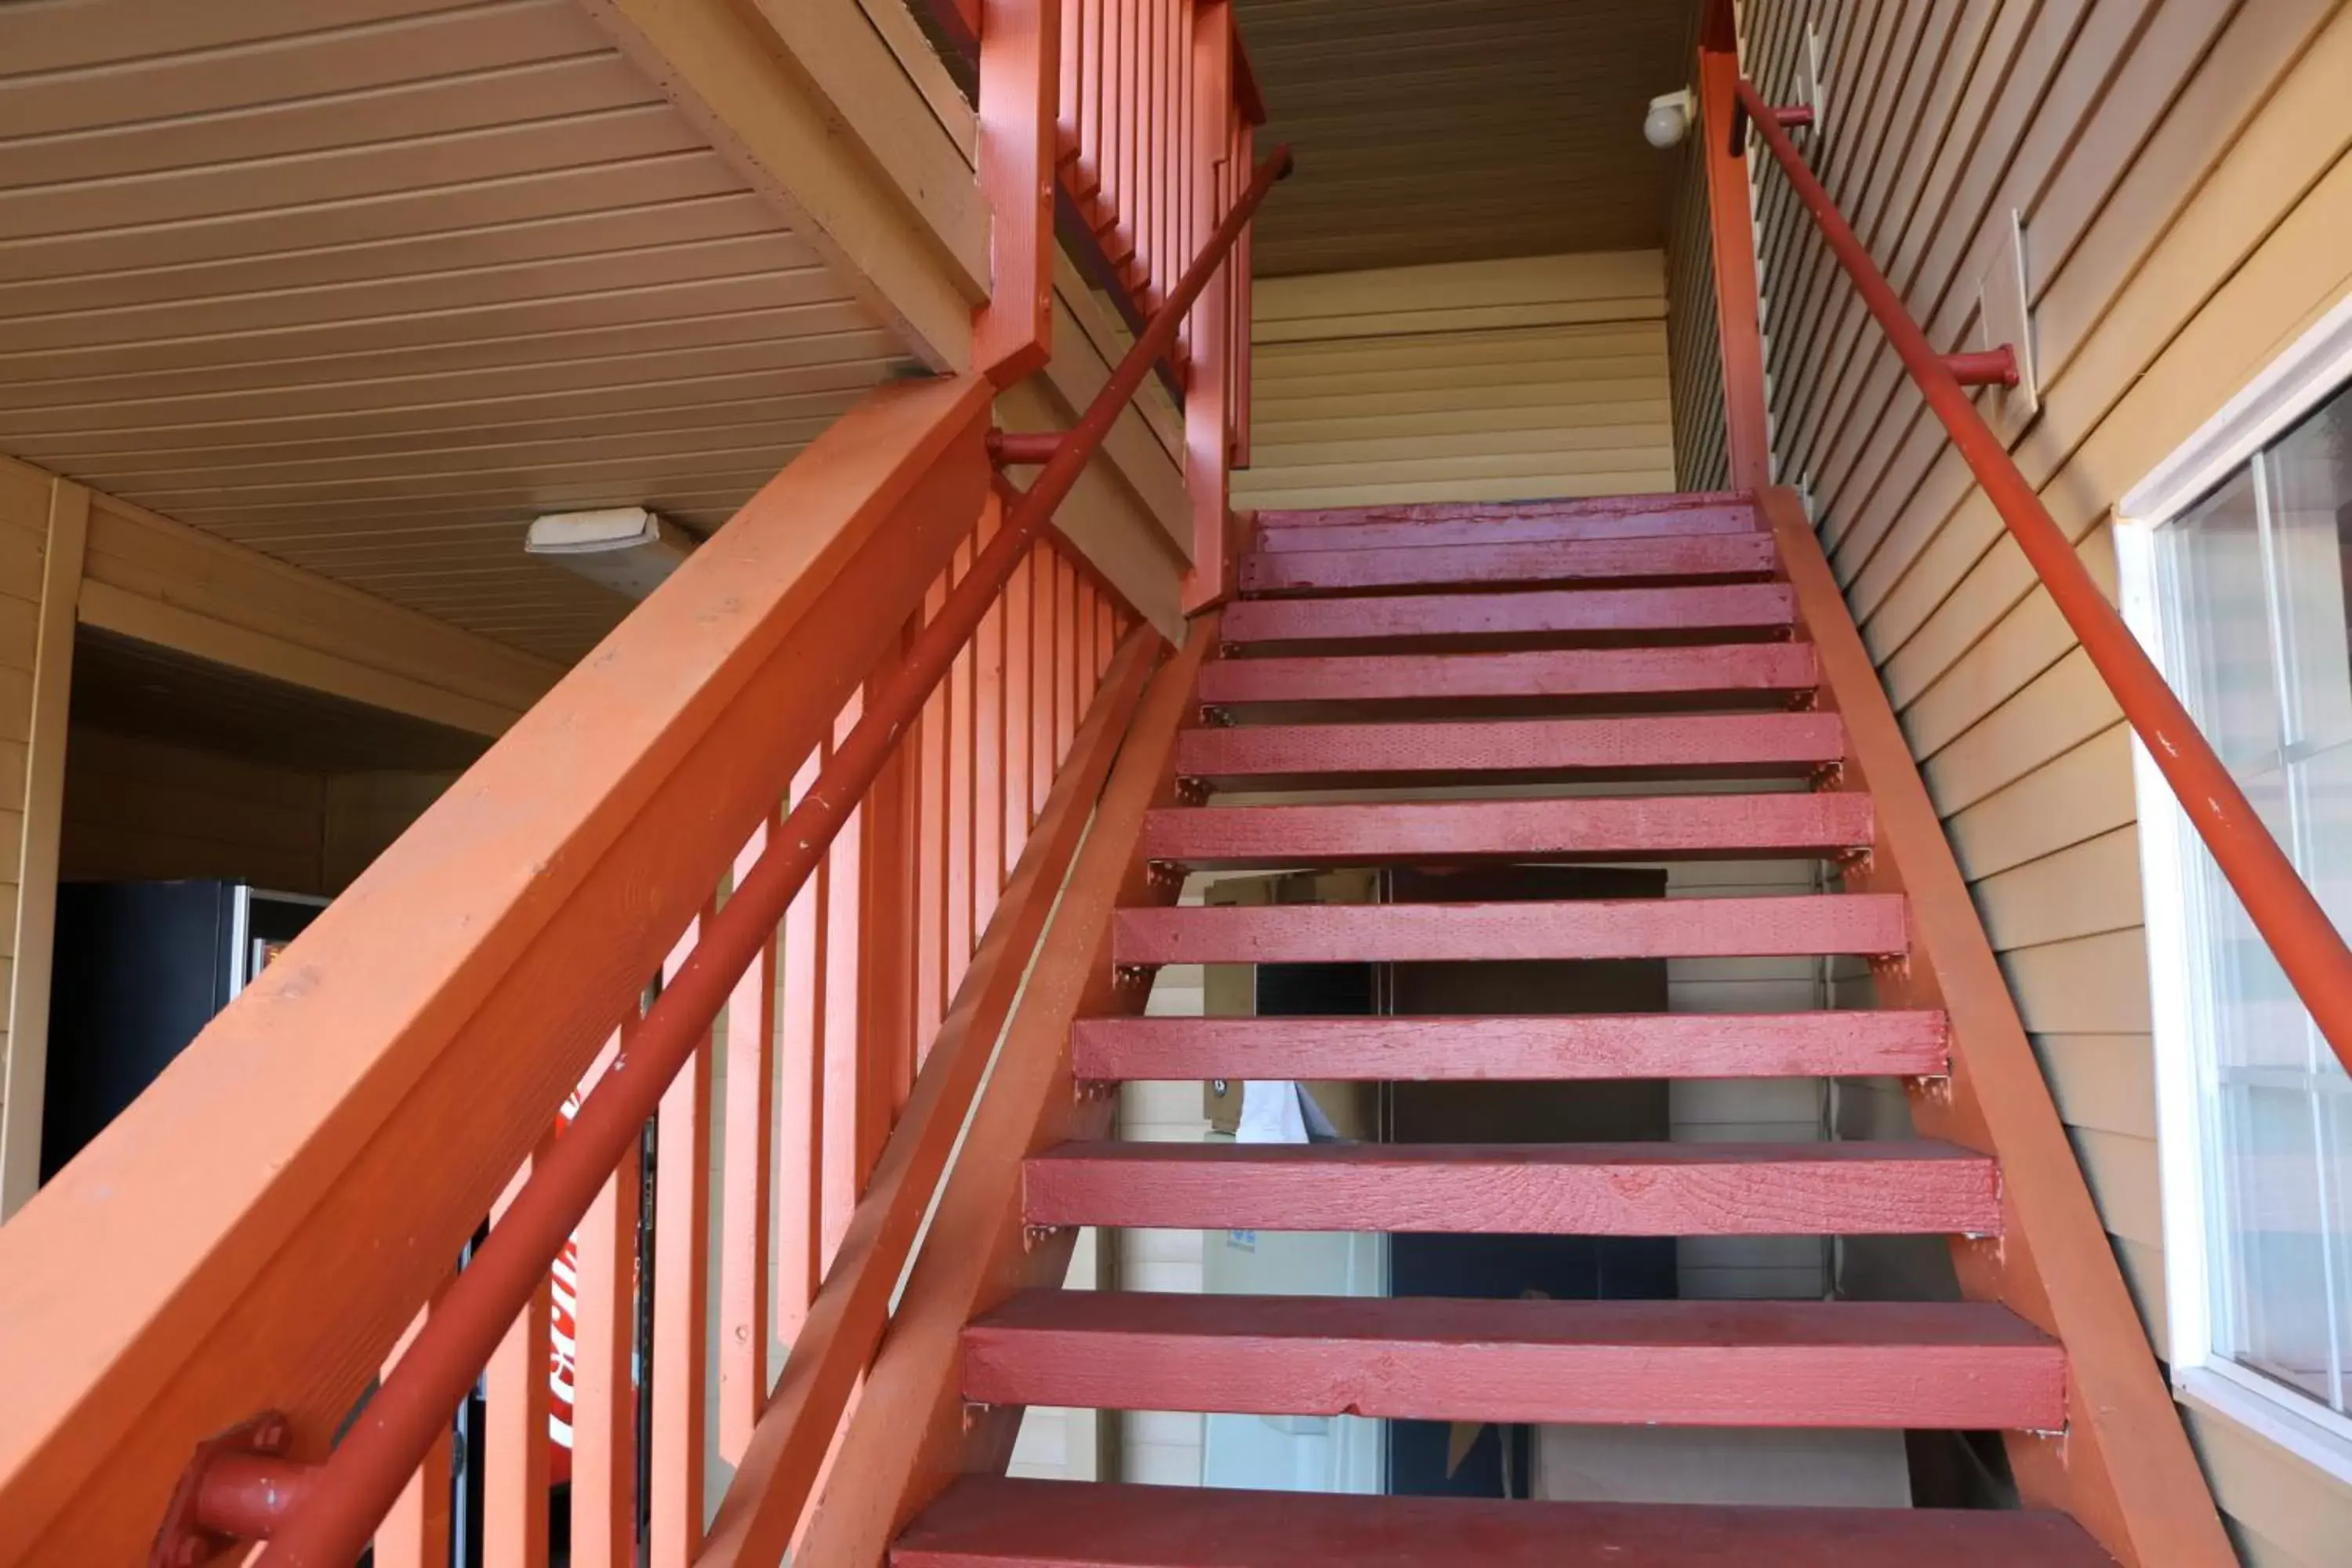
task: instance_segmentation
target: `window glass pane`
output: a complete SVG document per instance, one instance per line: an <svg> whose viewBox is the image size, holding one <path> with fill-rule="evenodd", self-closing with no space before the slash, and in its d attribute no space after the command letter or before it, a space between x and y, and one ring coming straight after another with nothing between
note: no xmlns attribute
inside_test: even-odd
<svg viewBox="0 0 2352 1568"><path fill-rule="evenodd" d="M2280 744L2265 567L2252 476L2242 469L2161 535L2174 623L2170 640L2180 650L2174 681L2200 726L2232 771L2271 764Z"/></svg>
<svg viewBox="0 0 2352 1568"><path fill-rule="evenodd" d="M2341 929L2352 929L2352 391L2342 391L2156 537L2169 678L2263 819ZM2193 952L2189 990L2200 1084L2214 1352L2343 1413L2352 1355L2352 1086L2200 841L2186 834L2181 895Z"/></svg>
<svg viewBox="0 0 2352 1568"><path fill-rule="evenodd" d="M2332 1222L2331 1266L2337 1357L2333 1404L2338 1411L2352 1412L2352 1245L2347 1245L2347 1212L2352 1212L2352 1084L2339 1073L2329 1081L2324 1099L2322 1174Z"/></svg>
<svg viewBox="0 0 2352 1568"><path fill-rule="evenodd" d="M2287 655L2284 680L2291 745L2321 747L2352 739L2352 650L2347 650L2347 573L2352 566L2352 388L2347 388L2301 423L2263 458L2280 608L2281 644Z"/></svg>
<svg viewBox="0 0 2352 1568"><path fill-rule="evenodd" d="M2329 1283L2320 1213L2312 1100L2300 1083L2267 1084L2230 1075L2223 1079L2220 1104L2228 1153L2221 1173L2234 1264L2218 1276L2214 1316L2238 1362L2323 1401L2331 1398Z"/></svg>

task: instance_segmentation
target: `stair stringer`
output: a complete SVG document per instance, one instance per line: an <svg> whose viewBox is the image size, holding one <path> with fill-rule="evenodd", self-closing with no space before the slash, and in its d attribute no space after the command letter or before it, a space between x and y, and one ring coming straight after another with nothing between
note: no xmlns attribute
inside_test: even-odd
<svg viewBox="0 0 2352 1568"><path fill-rule="evenodd" d="M1157 875L1143 856L1142 830L1147 812L1179 803L1176 735L1198 713L1198 672L1218 648L1219 611L1195 616L1185 642L1158 670L1135 716L1022 995L931 1223L931 1241L919 1253L898 1309L829 1462L829 1474L791 1560L808 1568L878 1564L910 1520L961 1474L1002 1474L1009 1461L1023 1410L967 1405L959 1390L967 1323L1024 1289L1058 1286L1067 1273L1075 1230L1032 1231L1024 1222L1023 1175L1029 1156L1061 1142L1108 1136L1116 1101L1078 1083L1071 1071L1071 1028L1077 1017L1140 1014L1150 993L1150 979L1119 974L1109 958L1115 910L1174 903L1182 879Z"/></svg>
<svg viewBox="0 0 2352 1568"><path fill-rule="evenodd" d="M1952 1254L1964 1295L2000 1302L2062 1342L2069 1356L2068 1421L2063 1433L2006 1433L2009 1458L2024 1502L2069 1511L2126 1565L2231 1564L2236 1561L2003 975L1914 758L1817 538L1794 490L1773 487L1758 497L1797 602L1797 637L1812 642L1821 675L1816 702L1844 719L1848 752L1829 787L1873 795L1877 835L1866 859L1848 864L1847 889L1906 894L1912 925L1909 958L1874 966L1880 1007L1943 1008L1950 1019L1951 1071L1948 1079L1907 1079L1917 1131L1996 1155L2002 1170L2003 1235L1997 1238L1954 1238Z"/></svg>

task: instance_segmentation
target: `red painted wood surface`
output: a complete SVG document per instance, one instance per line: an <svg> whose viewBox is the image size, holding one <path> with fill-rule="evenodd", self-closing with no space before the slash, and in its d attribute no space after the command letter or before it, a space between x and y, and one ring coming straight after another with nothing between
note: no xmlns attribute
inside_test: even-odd
<svg viewBox="0 0 2352 1568"><path fill-rule="evenodd" d="M1893 895L1828 895L1410 905L1306 905L1122 910L1114 927L1114 958L1119 964L1703 957L1900 954L1906 944L1903 900Z"/></svg>
<svg viewBox="0 0 2352 1568"><path fill-rule="evenodd" d="M1179 740L1179 768L1185 776L1241 787L1271 788L1325 780L1367 784L1478 773L1488 782L1572 774L1631 777L1797 776L1840 759L1844 746L1843 724L1833 713L1790 713L1558 719L1437 723L1367 723L1218 727L1187 730Z"/></svg>
<svg viewBox="0 0 2352 1568"><path fill-rule="evenodd" d="M974 1322L964 1336L963 1397L995 1405L1596 1425L2057 1430L2064 1421L2064 1354L2057 1344L2000 1305L1970 1302L1771 1301L1615 1301L1182 1294L1047 1289L1021 1293Z"/></svg>
<svg viewBox="0 0 2352 1568"><path fill-rule="evenodd" d="M1931 1011L1824 1011L1761 1015L1630 1015L1374 1017L1087 1018L1073 1029L1073 1066L1079 1078L1094 1080L1176 1080L1213 1078L1422 1081L1935 1075L1948 1066L1944 1016Z"/></svg>
<svg viewBox="0 0 2352 1568"><path fill-rule="evenodd" d="M1510 501L1422 502L1317 509L1266 509L1255 513L1261 528L1290 528L1392 521L1431 522L1543 516L1596 518L1654 514L1688 509L1727 505L1754 500L1749 491L1726 491L1640 494Z"/></svg>
<svg viewBox="0 0 2352 1568"><path fill-rule="evenodd" d="M1676 859L1826 855L1871 844L1874 830L1870 797L1850 792L1216 806L1157 810L1146 821L1143 850L1151 859L1197 867L1278 867L1314 864L1370 865L1434 863L1472 859L1564 860L1603 858Z"/></svg>
<svg viewBox="0 0 2352 1568"><path fill-rule="evenodd" d="M1464 519L1334 522L1299 527L1269 525L1261 515L1258 548L1269 552L1458 545L1591 540L1700 536L1754 532L1760 527L1752 506L1744 504L1652 510L1598 515L1533 512Z"/></svg>
<svg viewBox="0 0 2352 1568"><path fill-rule="evenodd" d="M1411 548L1252 552L1241 562L1240 585L1244 592L1323 591L1422 585L1756 576L1770 572L1775 556L1769 536L1760 532L1733 535L1465 545L1442 550Z"/></svg>
<svg viewBox="0 0 2352 1568"><path fill-rule="evenodd" d="M1265 702L1486 699L1682 698L1773 695L1810 689L1816 677L1811 648L1801 643L1770 645L1501 653L1223 659L1203 668L1200 700L1213 705Z"/></svg>
<svg viewBox="0 0 2352 1568"><path fill-rule="evenodd" d="M1793 621L1793 599L1784 584L1755 583L1655 587L1252 600L1234 605L1226 618L1226 637L1234 644L1377 642L1403 637L1468 639L1623 637L1786 629Z"/></svg>
<svg viewBox="0 0 2352 1568"><path fill-rule="evenodd" d="M1942 1005L1950 1016L1956 1068L1948 1095L1912 1095L1914 1123L1931 1135L1946 1131L2000 1152L2015 1247L1956 1249L1958 1281L1968 1296L2005 1300L2042 1323L2070 1346L2075 1394L2064 1447L2026 1440L2007 1446L2022 1498L2037 1506L2062 1506L2125 1560L2221 1565L2233 1561L2214 1506L2171 1405L2164 1373L2136 1326L2139 1318L2073 1147L1967 885L1874 667L1797 496L1778 488L1767 492L1763 511L1783 542L1784 559L1823 663L1823 701L1844 716L1852 748L1842 785L1872 792L1879 808L1881 844L1849 880L1907 896L1917 933L1917 951L1906 974L1882 978L1879 998L1893 1005Z"/></svg>
<svg viewBox="0 0 2352 1568"><path fill-rule="evenodd" d="M1234 1145L1100 1142L1063 1144L1029 1160L1024 1175L1024 1214L1033 1225L1470 1234L1686 1236L1731 1235L1998 1234L2002 1226L1996 1162L1949 1143L1901 1142L1412 1145Z"/></svg>
<svg viewBox="0 0 2352 1568"><path fill-rule="evenodd" d="M1479 1564L1483 1568L2111 1568L2111 1560L2064 1516L2043 1511L1753 1507L1601 1503L1318 1494L972 1478L961 1482L909 1526L892 1552L893 1568L1402 1568L1432 1563Z"/></svg>

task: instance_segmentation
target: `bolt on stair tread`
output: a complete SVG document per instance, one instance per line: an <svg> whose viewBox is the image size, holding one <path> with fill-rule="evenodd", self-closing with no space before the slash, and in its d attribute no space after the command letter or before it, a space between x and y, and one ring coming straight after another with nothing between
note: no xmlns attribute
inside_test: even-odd
<svg viewBox="0 0 2352 1568"><path fill-rule="evenodd" d="M2059 1345L1997 1303L1619 1301L1184 1294L1044 1289L1017 1294L965 1329L962 1394L984 1404L1529 1423L1860 1428L2054 1429L2064 1424L2065 1358Z"/></svg>
<svg viewBox="0 0 2352 1568"><path fill-rule="evenodd" d="M1845 743L1843 723L1833 712L1784 712L1513 720L1275 724L1187 729L1178 738L1177 768L1181 774L1226 787L1273 788L1331 778L1360 786L1435 776L1483 775L1474 782L1509 782L1563 775L1628 778L1797 777L1841 760Z"/></svg>
<svg viewBox="0 0 2352 1568"><path fill-rule="evenodd" d="M1150 859L1198 867L1425 864L1477 859L1557 860L1634 858L1639 859L1748 858L1792 855L1820 858L1871 845L1874 823L1871 798L1858 792L1577 797L1550 799L1227 805L1154 810L1145 819L1142 851Z"/></svg>
<svg viewBox="0 0 2352 1568"><path fill-rule="evenodd" d="M1112 939L1114 962L1133 967L1193 963L1488 961L1901 954L1908 949L1905 900L1897 894L1828 893L1748 897L1570 900L1530 902L1127 908L1115 912Z"/></svg>
<svg viewBox="0 0 2352 1568"><path fill-rule="evenodd" d="M1936 1140L1877 1142L1520 1144L1199 1144L1080 1142L1054 1146L1025 1162L1023 1203L1028 1223L1047 1226L1106 1225L1166 1228L1607 1236L1999 1235L2002 1226L2000 1173L1993 1158Z"/></svg>
<svg viewBox="0 0 2352 1568"><path fill-rule="evenodd" d="M1948 1025L1942 1013L1920 1010L1826 1010L1781 1014L1669 1014L1349 1017L1098 1017L1079 1019L1071 1031L1074 1071L1093 1081L1270 1079L1388 1081L1451 1081L1940 1075L1948 1069Z"/></svg>
<svg viewBox="0 0 2352 1568"><path fill-rule="evenodd" d="M1754 577L1769 574L1778 556L1769 533L1757 531L1728 534L1469 544L1443 549L1413 547L1251 552L1240 562L1239 586L1244 594L1330 591L1475 584L1520 584Z"/></svg>
<svg viewBox="0 0 2352 1568"><path fill-rule="evenodd" d="M1478 653L1276 657L1214 660L1201 669L1198 694L1203 705L1231 706L1255 703L1631 698L1748 700L1810 690L1819 677L1812 648L1799 642L1683 647Z"/></svg>
<svg viewBox="0 0 2352 1568"><path fill-rule="evenodd" d="M1387 595L1376 596L1250 599L1229 605L1219 630L1222 640L1245 648L1282 643L1383 643L1403 638L1476 638L1685 634L1694 641L1709 632L1784 632L1793 623L1794 596L1783 583L1745 583L1666 587Z"/></svg>
<svg viewBox="0 0 2352 1568"><path fill-rule="evenodd" d="M895 1568L1423 1568L1434 1564L1478 1564L1485 1568L2113 1568L2112 1561L2073 1520L2051 1511L1771 1507L1373 1496L969 1477L959 1480L911 1523L892 1552Z"/></svg>

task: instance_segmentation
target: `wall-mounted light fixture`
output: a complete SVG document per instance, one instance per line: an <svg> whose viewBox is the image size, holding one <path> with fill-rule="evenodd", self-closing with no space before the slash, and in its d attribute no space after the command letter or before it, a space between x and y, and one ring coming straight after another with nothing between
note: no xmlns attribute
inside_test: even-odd
<svg viewBox="0 0 2352 1568"><path fill-rule="evenodd" d="M580 575L633 599L643 600L681 564L698 542L694 536L645 507L629 507L541 516L531 523L525 540L525 552L545 557Z"/></svg>
<svg viewBox="0 0 2352 1568"><path fill-rule="evenodd" d="M1686 137L1696 110L1692 92L1686 88L1651 99L1643 126L1643 137L1653 146L1661 150L1670 149L1681 143Z"/></svg>

